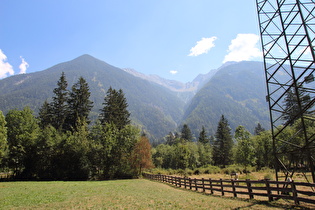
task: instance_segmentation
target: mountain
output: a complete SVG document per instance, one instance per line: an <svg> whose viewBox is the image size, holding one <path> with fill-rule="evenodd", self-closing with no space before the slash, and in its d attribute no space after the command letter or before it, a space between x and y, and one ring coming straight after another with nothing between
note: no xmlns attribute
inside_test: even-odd
<svg viewBox="0 0 315 210"><path fill-rule="evenodd" d="M83 55L71 61L62 63L45 70L33 73L13 76L0 80L0 109L5 113L11 109L21 109L26 106L28 106L37 112L46 99L50 99L53 95L53 90L56 86L62 72L65 72L69 90L78 79L81 76L85 78L89 85L91 93L91 99L94 103L94 107L92 111L91 118L96 120L99 110L103 107L104 98L109 87L116 89L122 89L126 97L133 122L141 126L142 129L150 133L154 139L161 138L176 127L182 116L183 112L184 102L179 99L173 91L159 85L129 74L123 70L110 65L89 55Z"/></svg>
<svg viewBox="0 0 315 210"><path fill-rule="evenodd" d="M222 66L217 72L203 87L193 98L185 111L182 123L187 123L195 135L198 135L203 125L205 126L209 134L215 134L218 122L222 114L228 119L232 132L239 125L245 126L250 132L254 131L255 126L259 123L265 128L269 128L270 124L269 122L268 105L266 101L266 89L263 65L261 62L240 62Z"/></svg>
<svg viewBox="0 0 315 210"><path fill-rule="evenodd" d="M259 122L264 128L269 129L269 114L266 99L266 89L263 62L238 62L226 63L218 69L212 70L207 74L199 75L190 83L185 83L164 79L155 75L146 76L131 69L120 69L88 55L83 55L73 60L59 64L45 70L33 73L13 76L0 80L0 108L4 113L13 108L21 109L27 105L37 112L45 100L50 100L53 95L53 90L56 86L62 72L65 73L70 88L81 76L85 78L89 85L91 93L91 100L95 103L91 115L92 120L96 119L104 101L104 98L109 87L123 90L127 99L132 121L150 134L151 140L156 140L160 139L172 131L179 130L184 123L188 124L194 134L197 138L200 130L204 125L209 134L214 135L222 113L227 118L233 131L239 125L244 125L251 133Z"/></svg>
<svg viewBox="0 0 315 210"><path fill-rule="evenodd" d="M195 94L196 94L198 90L200 90L205 83L211 79L211 77L220 69L215 69L211 70L206 74L200 74L191 82L184 83L174 80L169 80L161 77L157 75L146 75L136 71L136 70L129 68L124 68L123 70L130 74L134 75L135 76L146 80L160 85L172 91L176 92L177 96L181 99L186 103L190 101Z"/></svg>

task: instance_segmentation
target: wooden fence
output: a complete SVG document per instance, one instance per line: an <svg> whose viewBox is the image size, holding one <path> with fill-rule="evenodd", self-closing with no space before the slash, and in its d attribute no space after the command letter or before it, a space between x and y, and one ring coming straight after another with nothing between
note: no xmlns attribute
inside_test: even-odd
<svg viewBox="0 0 315 210"><path fill-rule="evenodd" d="M283 199L294 200L295 204L299 205L301 201L310 204L315 204L315 184L290 181L289 182L281 181L259 180L236 180L232 179L228 180L218 179L220 180L206 179L201 179L163 175L144 174L145 178L162 182L168 183L175 186L183 188L202 192L207 193L214 194L214 192L219 192L223 196L227 193L229 193L235 197L239 195L243 195L247 196L251 199L254 199L254 197L264 197L271 201L282 198Z"/></svg>

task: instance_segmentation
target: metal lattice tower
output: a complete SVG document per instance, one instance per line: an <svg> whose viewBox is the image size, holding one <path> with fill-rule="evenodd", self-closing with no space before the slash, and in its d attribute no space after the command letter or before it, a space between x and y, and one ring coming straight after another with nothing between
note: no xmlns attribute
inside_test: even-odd
<svg viewBox="0 0 315 210"><path fill-rule="evenodd" d="M315 183L314 167L315 159L315 117L314 113L315 95L315 84L314 80L315 62L315 4L314 0L256 0L260 29L264 61L267 89L267 100L269 104L274 153L276 165L276 178L279 179L280 171L284 172L285 178L292 177L294 173L298 171L303 173L306 179ZM289 93L295 98L295 103L290 107L284 103ZM294 109L297 110L290 120L284 120L283 116ZM298 126L297 132L292 132L291 126L295 122ZM306 176L306 171L311 172L311 177ZM304 96L308 96L308 101L304 100Z"/></svg>

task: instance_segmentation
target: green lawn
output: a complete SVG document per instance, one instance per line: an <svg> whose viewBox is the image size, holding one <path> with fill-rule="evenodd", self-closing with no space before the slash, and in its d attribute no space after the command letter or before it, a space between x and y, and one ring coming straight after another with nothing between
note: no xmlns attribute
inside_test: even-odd
<svg viewBox="0 0 315 210"><path fill-rule="evenodd" d="M251 201L229 198L224 198L217 196L212 196L172 187L166 184L151 181L142 179L136 179L134 180L100 181L70 182L0 182L0 209L265 209L269 208L276 209L281 207L275 203L269 204L256 201Z"/></svg>

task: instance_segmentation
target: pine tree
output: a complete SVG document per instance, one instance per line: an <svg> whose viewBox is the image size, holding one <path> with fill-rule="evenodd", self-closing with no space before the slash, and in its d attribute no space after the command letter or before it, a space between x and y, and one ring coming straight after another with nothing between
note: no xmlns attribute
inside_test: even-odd
<svg viewBox="0 0 315 210"><path fill-rule="evenodd" d="M224 167L232 163L232 156L233 140L231 134L231 130L228 123L227 118L226 120L223 114L218 124L217 130L215 136L216 139L214 143L213 154L213 160L215 165L223 166Z"/></svg>
<svg viewBox="0 0 315 210"><path fill-rule="evenodd" d="M301 118L301 110L299 106L297 94L296 95L295 88L292 92L292 89L289 89L286 94L284 101L284 111L282 115L282 119L286 122L284 123L289 123L289 125L293 125L296 120L300 118ZM306 108L307 104L309 104L311 100L310 96L309 95L305 95L305 90L304 92L303 88L300 88L299 93L299 97L302 109ZM311 112L306 112L303 114L308 114ZM310 110L311 106L307 109Z"/></svg>
<svg viewBox="0 0 315 210"><path fill-rule="evenodd" d="M68 109L67 104L68 96L68 92L67 88L68 84L66 80L65 74L63 71L62 74L57 84L58 87L53 90L53 92L55 95L51 104L51 110L52 122L51 120L52 126L53 126L57 129L63 129L64 123L68 113L67 112Z"/></svg>
<svg viewBox="0 0 315 210"><path fill-rule="evenodd" d="M201 143L206 144L210 143L209 142L209 140L206 133L204 126L202 126L202 129L199 135L198 141Z"/></svg>
<svg viewBox="0 0 315 210"><path fill-rule="evenodd" d="M84 78L80 77L77 83L74 84L68 98L68 110L66 122L64 127L68 130L77 130L76 128L78 127L77 123L79 122L83 122L83 121L89 124L90 122L88 118L90 112L93 106L93 102L89 100L91 93L90 93L88 84Z"/></svg>
<svg viewBox="0 0 315 210"><path fill-rule="evenodd" d="M8 143L7 142L7 131L5 118L1 110L0 112L0 166L1 166L2 161L5 156L7 152Z"/></svg>
<svg viewBox="0 0 315 210"><path fill-rule="evenodd" d="M254 134L257 135L258 135L262 132L266 130L261 126L261 125L259 122L255 128Z"/></svg>
<svg viewBox="0 0 315 210"><path fill-rule="evenodd" d="M190 129L187 124L184 124L182 129L181 132L181 138L187 141L192 141L192 134Z"/></svg>
<svg viewBox="0 0 315 210"><path fill-rule="evenodd" d="M44 104L42 106L39 110L39 115L38 117L40 122L39 123L41 128L43 129L49 125L52 125L53 123L53 118L51 105L46 101L48 100L45 100Z"/></svg>
<svg viewBox="0 0 315 210"><path fill-rule="evenodd" d="M123 92L121 89L118 91L110 87L107 92L103 105L104 105L103 109L99 110L101 111L100 117L100 121L103 125L107 123L113 123L119 130L123 128L127 125L130 124L130 118L129 120L130 115L129 111L126 109L128 108L128 104L125 97Z"/></svg>

